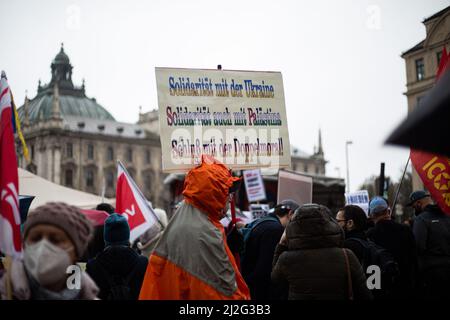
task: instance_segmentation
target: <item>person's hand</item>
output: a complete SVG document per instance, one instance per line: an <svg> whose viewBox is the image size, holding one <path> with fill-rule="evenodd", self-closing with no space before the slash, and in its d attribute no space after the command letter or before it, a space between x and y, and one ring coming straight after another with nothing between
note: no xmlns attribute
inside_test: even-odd
<svg viewBox="0 0 450 320"><path fill-rule="evenodd" d="M242 251L244 247L244 239L242 233L238 231L238 229L234 225L231 230L229 232L227 236L227 241L229 249L230 247L231 252L238 252L238 253L242 252Z"/></svg>
<svg viewBox="0 0 450 320"><path fill-rule="evenodd" d="M238 221L237 223L236 221L236 227L238 230L245 227L246 224L242 222Z"/></svg>
<svg viewBox="0 0 450 320"><path fill-rule="evenodd" d="M286 230L285 229L281 237L279 244L287 246L288 245L287 240L286 234Z"/></svg>

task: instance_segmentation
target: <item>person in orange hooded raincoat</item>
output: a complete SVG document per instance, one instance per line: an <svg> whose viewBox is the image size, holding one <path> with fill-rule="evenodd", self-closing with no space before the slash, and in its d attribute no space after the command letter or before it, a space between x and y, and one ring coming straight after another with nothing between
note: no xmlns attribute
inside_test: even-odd
<svg viewBox="0 0 450 320"><path fill-rule="evenodd" d="M229 198L229 189L238 178L232 176L226 166L211 157L202 156L202 163L193 169L186 175L183 194L184 200L172 218L150 257L149 262L140 293L139 299L166 300L197 300L250 299L249 289L245 283L236 264L234 257L227 244L224 229L220 221L225 213Z"/></svg>

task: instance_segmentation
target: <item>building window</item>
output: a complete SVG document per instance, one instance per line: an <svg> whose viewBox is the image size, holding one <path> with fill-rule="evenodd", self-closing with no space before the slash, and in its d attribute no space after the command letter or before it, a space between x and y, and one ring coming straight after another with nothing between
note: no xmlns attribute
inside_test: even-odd
<svg viewBox="0 0 450 320"><path fill-rule="evenodd" d="M88 147L88 158L89 160L93 160L94 158L94 146L91 144L89 144Z"/></svg>
<svg viewBox="0 0 450 320"><path fill-rule="evenodd" d="M33 144L31 147L31 151L30 149L31 153L31 160L34 160L35 158L35 148Z"/></svg>
<svg viewBox="0 0 450 320"><path fill-rule="evenodd" d="M424 59L422 58L415 60L416 70L416 77L417 81L421 81L422 80L425 78L425 72Z"/></svg>
<svg viewBox="0 0 450 320"><path fill-rule="evenodd" d="M151 189L152 182L152 178L150 174L146 174L144 180L144 187L146 192L149 193L150 193Z"/></svg>
<svg viewBox="0 0 450 320"><path fill-rule="evenodd" d="M439 51L439 53L438 51L436 55L437 59L437 66L439 67L442 56L442 51Z"/></svg>
<svg viewBox="0 0 450 320"><path fill-rule="evenodd" d="M306 163L304 166L304 172L307 173L308 171L308 167Z"/></svg>
<svg viewBox="0 0 450 320"><path fill-rule="evenodd" d="M127 153L127 161L132 162L133 160L133 150L130 148L128 148Z"/></svg>
<svg viewBox="0 0 450 320"><path fill-rule="evenodd" d="M72 158L73 156L73 144L71 143L67 143L66 146L66 155L68 158Z"/></svg>
<svg viewBox="0 0 450 320"><path fill-rule="evenodd" d="M114 151L112 147L110 145L107 149L107 160L109 161L113 161L114 157Z"/></svg>
<svg viewBox="0 0 450 320"><path fill-rule="evenodd" d="M150 150L146 150L145 157L145 158L147 164L151 163L151 155Z"/></svg>
<svg viewBox="0 0 450 320"><path fill-rule="evenodd" d="M89 187L93 187L94 185L94 173L92 169L87 169L86 174L86 186Z"/></svg>
<svg viewBox="0 0 450 320"><path fill-rule="evenodd" d="M114 173L112 171L108 171L106 174L106 188L114 188Z"/></svg>
<svg viewBox="0 0 450 320"><path fill-rule="evenodd" d="M320 169L318 165L317 167L316 165L315 170L316 175L319 175L320 171Z"/></svg>
<svg viewBox="0 0 450 320"><path fill-rule="evenodd" d="M65 172L65 182L66 186L73 187L73 171L71 169L67 169Z"/></svg>

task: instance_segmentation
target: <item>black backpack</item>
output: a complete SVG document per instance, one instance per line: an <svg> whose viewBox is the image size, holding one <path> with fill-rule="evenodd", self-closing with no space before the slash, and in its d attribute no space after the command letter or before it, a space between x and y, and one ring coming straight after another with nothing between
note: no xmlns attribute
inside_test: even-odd
<svg viewBox="0 0 450 320"><path fill-rule="evenodd" d="M381 290L378 290L380 295L386 296L392 291L396 284L400 273L398 264L395 259L393 255L386 249L378 245L374 242L370 240L365 240L357 238L350 238L346 240L352 240L358 242L364 249L364 254L362 264L363 269L365 274L367 272L367 268L372 265L376 265L380 268L381 274Z"/></svg>
<svg viewBox="0 0 450 320"><path fill-rule="evenodd" d="M134 274L135 267L131 270L129 274L124 278L119 275L112 274L105 269L100 263L96 264L102 269L104 275L109 285L109 293L106 300L132 300L130 285L130 281Z"/></svg>

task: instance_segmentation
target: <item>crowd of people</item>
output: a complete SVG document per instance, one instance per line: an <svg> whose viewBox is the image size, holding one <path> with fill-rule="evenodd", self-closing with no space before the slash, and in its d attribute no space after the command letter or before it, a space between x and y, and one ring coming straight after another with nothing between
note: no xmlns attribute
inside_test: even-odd
<svg viewBox="0 0 450 320"><path fill-rule="evenodd" d="M334 214L325 206L317 204L300 204L288 199L282 201L266 216L247 224L237 223L225 228L220 222L230 209L230 200L241 180L233 176L225 165L214 161L205 161L186 175L182 201L169 222L164 211L155 210L161 223L153 226L131 244L128 221L110 205L102 204L96 208L109 214L103 226L95 227L78 208L61 202L48 203L31 211L23 226L24 260L14 260L9 273L0 270L0 299L6 299L9 288L14 299L61 300L95 299L116 300L232 299L247 300L348 300L431 299L450 298L450 217L444 214L425 191L415 191L410 196L410 204L415 210L416 216L412 225L401 224L392 220L389 202L381 196L370 200L368 214L358 206L347 205ZM76 264L81 268L80 285L74 287L68 286L68 267Z"/></svg>

